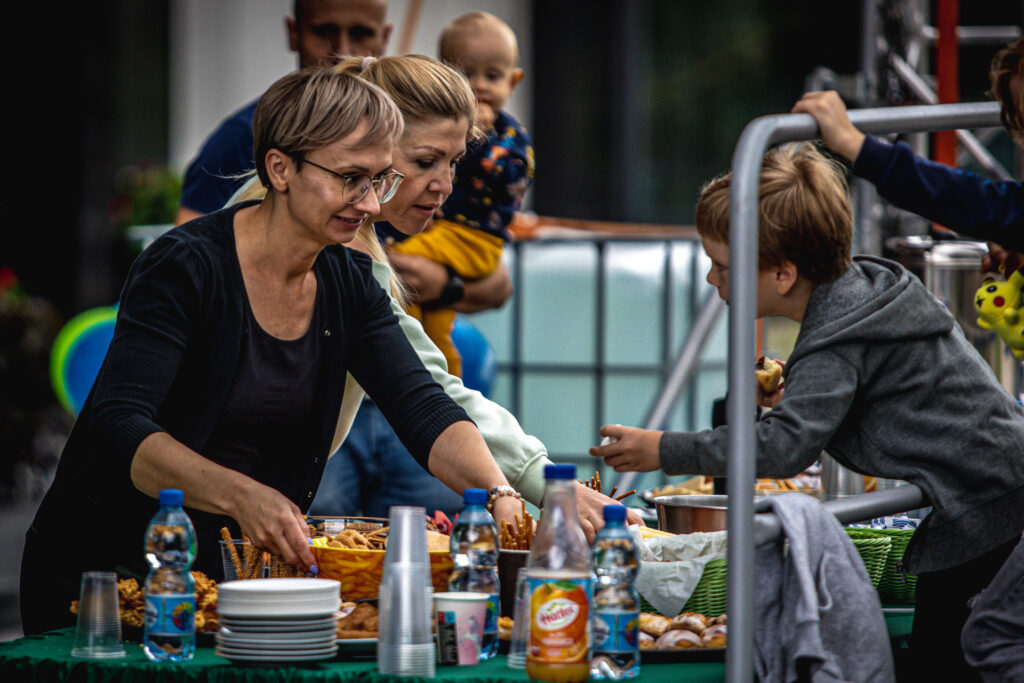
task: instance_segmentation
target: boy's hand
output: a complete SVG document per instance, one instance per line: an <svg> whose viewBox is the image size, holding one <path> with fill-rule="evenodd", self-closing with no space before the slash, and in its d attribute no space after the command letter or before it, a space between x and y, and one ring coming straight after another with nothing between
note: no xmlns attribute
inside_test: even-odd
<svg viewBox="0 0 1024 683"><path fill-rule="evenodd" d="M807 113L814 117L818 124L822 140L830 149L852 162L858 155L866 136L851 124L846 107L836 91L807 92L792 108L791 113Z"/></svg>
<svg viewBox="0 0 1024 683"><path fill-rule="evenodd" d="M606 465L611 466L616 472L631 471L647 472L660 469L659 443L663 432L658 430L648 430L618 425L606 425L600 429L600 436L616 440L611 443L590 448L589 452L592 456L603 458Z"/></svg>

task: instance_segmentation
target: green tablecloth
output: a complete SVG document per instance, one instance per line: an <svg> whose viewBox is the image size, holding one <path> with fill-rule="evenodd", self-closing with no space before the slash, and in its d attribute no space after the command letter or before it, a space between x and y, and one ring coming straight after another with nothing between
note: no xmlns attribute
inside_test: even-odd
<svg viewBox="0 0 1024 683"><path fill-rule="evenodd" d="M79 681L93 683L217 682L272 683L284 682L327 681L334 683L384 683L389 681L415 683L416 679L378 674L373 658L339 659L309 665L293 666L243 666L234 664L216 655L212 648L200 647L192 661L184 663L154 663L147 660L139 643L126 642L127 657L114 660L84 660L71 658L70 653L73 645L74 629L64 629L37 636L31 636L0 644L0 681L11 683L18 681ZM717 683L724 679L725 664L720 662L663 664L643 664L637 682L668 683L684 679L689 683ZM437 666L435 681L477 681L483 683L529 680L524 671L507 669L505 656L500 655L475 667Z"/></svg>

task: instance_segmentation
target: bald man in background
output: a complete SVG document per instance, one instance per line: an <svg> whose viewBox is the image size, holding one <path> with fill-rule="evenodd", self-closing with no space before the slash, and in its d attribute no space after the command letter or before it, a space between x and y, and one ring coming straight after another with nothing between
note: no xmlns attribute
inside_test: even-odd
<svg viewBox="0 0 1024 683"><path fill-rule="evenodd" d="M393 26L387 20L387 4L385 0L296 0L293 9L294 16L285 18L289 48L297 54L300 67L335 63L342 55L379 56L384 54ZM237 177L254 168L252 126L253 113L258 100L254 100L222 122L207 140L186 171L176 223L181 223L221 208L234 193L247 179Z"/></svg>

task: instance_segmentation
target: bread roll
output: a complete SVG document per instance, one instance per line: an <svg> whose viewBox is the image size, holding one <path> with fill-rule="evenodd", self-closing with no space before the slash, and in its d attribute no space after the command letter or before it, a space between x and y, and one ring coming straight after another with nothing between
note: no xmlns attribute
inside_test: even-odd
<svg viewBox="0 0 1024 683"><path fill-rule="evenodd" d="M677 629L667 631L661 636L657 640L655 644L657 649L680 649L703 648L701 637L689 630Z"/></svg>
<svg viewBox="0 0 1024 683"><path fill-rule="evenodd" d="M708 627L701 635L701 640L705 648L720 648L726 646L727 636L727 627L724 623Z"/></svg>
<svg viewBox="0 0 1024 683"><path fill-rule="evenodd" d="M671 620L664 616L643 612L639 616L639 627L641 631L649 634L655 637L659 637L669 629L671 624Z"/></svg>
<svg viewBox="0 0 1024 683"><path fill-rule="evenodd" d="M702 632L707 628L707 621L703 614L692 612L684 612L677 616L671 620L670 629L678 629L687 630L699 635Z"/></svg>
<svg viewBox="0 0 1024 683"><path fill-rule="evenodd" d="M776 361L761 355L757 362L756 369L756 377L764 393L773 393L778 389L782 376L782 365Z"/></svg>

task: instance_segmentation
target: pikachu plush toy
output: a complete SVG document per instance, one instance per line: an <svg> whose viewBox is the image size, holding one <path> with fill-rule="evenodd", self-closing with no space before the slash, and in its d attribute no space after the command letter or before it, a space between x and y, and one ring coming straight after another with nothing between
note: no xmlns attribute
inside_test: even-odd
<svg viewBox="0 0 1024 683"><path fill-rule="evenodd" d="M1012 354L1019 360L1024 358L1024 307L1022 307L1022 287L1024 287L1024 272L1018 270L1013 272L1007 281L998 281L986 278L982 285L977 291L975 297L975 307L979 315L977 323L981 328L994 331L1011 349Z"/></svg>

